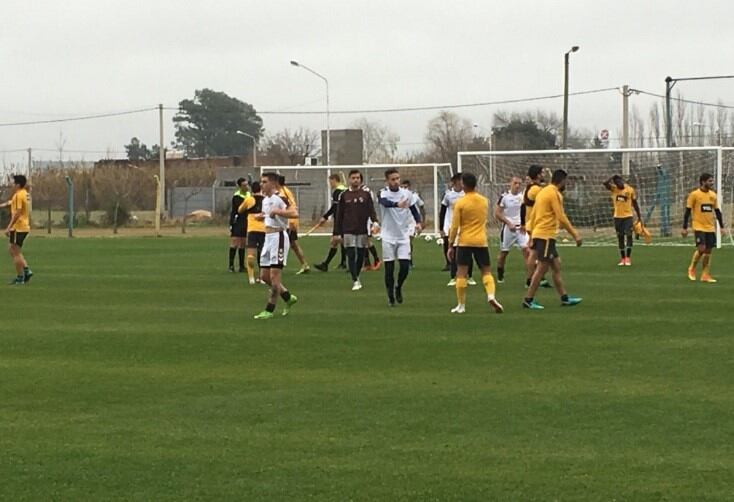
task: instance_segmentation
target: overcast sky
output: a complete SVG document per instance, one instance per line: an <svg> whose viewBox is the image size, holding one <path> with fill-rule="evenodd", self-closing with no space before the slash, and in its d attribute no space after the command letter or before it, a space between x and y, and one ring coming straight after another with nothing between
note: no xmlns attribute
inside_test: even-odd
<svg viewBox="0 0 734 502"><path fill-rule="evenodd" d="M514 1L352 0L333 1L237 0L197 1L3 0L0 4L0 69L0 123L137 109L162 103L171 107L203 86L222 91L253 104L258 111L319 110L325 108L323 82L288 63L293 58L329 77L332 110L456 104L557 94L563 90L563 54L572 45L582 46L571 58L571 92L624 85L663 94L665 77L734 74L732 7L731 1ZM133 135L150 144L157 143L157 114L153 112L128 117L40 126L0 127L0 151L25 148L56 149L63 134L66 157L96 159L106 150L119 151ZM615 92L570 98L570 121L573 127L619 130L622 98ZM370 115L399 132L403 150L420 148L431 112ZM734 103L734 80L678 83L685 97ZM263 115L265 129L271 133L286 127L325 127L324 116ZM489 128L496 106L457 110L472 121ZM556 99L501 109L544 109L562 114L562 100ZM347 127L359 115L333 115L332 128ZM651 99L637 96L632 100L646 116ZM167 142L173 138L173 125L166 121ZM53 152L38 151L39 158L54 158ZM20 158L17 154L3 153L4 161Z"/></svg>

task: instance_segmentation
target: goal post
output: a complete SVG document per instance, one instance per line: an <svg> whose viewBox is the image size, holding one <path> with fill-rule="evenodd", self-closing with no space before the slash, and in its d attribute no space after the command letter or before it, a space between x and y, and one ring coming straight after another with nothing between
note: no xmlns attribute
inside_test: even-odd
<svg viewBox="0 0 734 502"><path fill-rule="evenodd" d="M571 222L580 229L585 242L597 245L616 245L611 196L602 183L617 173L635 188L644 223L653 236L653 244L691 244L680 237L687 194L699 186L699 178L702 173L711 173L715 178L715 189L727 228L731 229L734 212L734 148L710 147L646 148L511 151L459 151L457 158L457 171L462 172L470 171L476 174L480 191L494 201L507 187L511 176L519 176L524 182L529 166L535 164L543 166L545 180L549 182L551 173L557 169L564 169L569 175L564 198L565 208ZM730 236L723 242L717 222L717 244L734 244ZM564 232L562 239L571 239Z"/></svg>
<svg viewBox="0 0 734 502"><path fill-rule="evenodd" d="M323 214L329 209L331 202L331 191L328 181L329 175L338 174L344 184L348 185L348 173L352 170L358 170L363 174L364 183L376 195L385 185L385 170L392 168L398 169L402 181L409 180L412 188L423 200L426 219L424 223L424 232L439 234L439 210L443 195L453 173L451 163L421 163L419 164L377 164L314 166L260 166L260 173L275 172L286 177L286 183L297 199L301 231L306 231L316 225ZM331 235L333 220L316 230L312 235ZM375 196L376 212L380 218L381 209Z"/></svg>

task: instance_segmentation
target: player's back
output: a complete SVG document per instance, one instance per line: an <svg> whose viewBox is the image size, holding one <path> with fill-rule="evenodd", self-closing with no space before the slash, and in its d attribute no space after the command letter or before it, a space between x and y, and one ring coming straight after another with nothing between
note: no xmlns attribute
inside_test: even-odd
<svg viewBox="0 0 734 502"><path fill-rule="evenodd" d="M486 224L487 226L489 202L487 198L476 192L472 191L467 193L457 201L454 207L454 212L452 220L452 227L455 222L458 227L458 246L467 247L481 247L487 245Z"/></svg>

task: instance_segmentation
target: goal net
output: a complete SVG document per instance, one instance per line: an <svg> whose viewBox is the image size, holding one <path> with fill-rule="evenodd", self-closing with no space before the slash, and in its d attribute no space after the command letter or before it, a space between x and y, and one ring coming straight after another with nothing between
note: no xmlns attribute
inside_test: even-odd
<svg viewBox="0 0 734 502"><path fill-rule="evenodd" d="M346 186L349 172L354 169L359 170L363 175L364 182L376 196L377 192L385 186L385 170L395 167L400 173L402 181L410 181L411 189L417 193L424 203L423 208L425 212L424 232L438 234L438 219L441 199L452 174L451 164L368 164L362 165L310 166L261 166L261 172L276 172L286 177L286 183L296 198L299 209L300 231L305 232L317 224L321 217L330 208L332 191L329 186L328 179L331 174L338 174ZM333 227L333 218L313 233L313 235L330 235ZM376 210L379 218L381 209L375 197Z"/></svg>
<svg viewBox="0 0 734 502"><path fill-rule="evenodd" d="M653 236L653 244L691 244L680 235L688 192L699 186L699 178L702 173L709 173L715 176L715 187L727 227L731 227L734 192L734 149L711 147L690 148L512 151L459 152L457 170L477 174L480 191L494 201L506 190L511 177L518 176L525 181L529 165L536 164L544 167L544 176L547 182L555 169L565 169L569 174L564 199L566 213L571 221L581 232L585 243L604 245L616 244L611 196L602 183L617 173L635 188L644 223ZM723 244L731 244L731 237L726 237ZM562 230L561 239L571 238Z"/></svg>

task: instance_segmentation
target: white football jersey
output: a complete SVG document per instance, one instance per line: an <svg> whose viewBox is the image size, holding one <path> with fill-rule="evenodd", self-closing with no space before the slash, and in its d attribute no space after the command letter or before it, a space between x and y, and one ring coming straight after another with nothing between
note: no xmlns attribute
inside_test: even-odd
<svg viewBox="0 0 734 502"><path fill-rule="evenodd" d="M447 207L443 228L444 233L448 234L450 229L453 211L453 207L460 198L464 196L464 191L457 192L452 189L448 189L445 193L441 203L443 206Z"/></svg>
<svg viewBox="0 0 734 502"><path fill-rule="evenodd" d="M516 225L520 225L521 221L520 213L523 202L523 193L513 194L508 191L501 195L498 204L503 210L506 218Z"/></svg>
<svg viewBox="0 0 734 502"><path fill-rule="evenodd" d="M383 241L392 242L399 242L409 240L411 235L411 226L414 226L415 222L413 215L409 207L404 208L394 207L386 207L380 204L382 211L381 237ZM409 200L412 206L413 197L411 192L403 188L393 191L388 188L382 188L379 193L379 198L386 200L392 203L398 203L404 200Z"/></svg>
<svg viewBox="0 0 734 502"><path fill-rule="evenodd" d="M288 207L284 199L280 195L279 193L273 193L272 195L265 197L262 202L262 212L265 216L264 223L266 227L286 230L288 227L288 218L281 216L271 217L270 212L275 209L285 209Z"/></svg>

